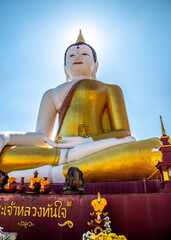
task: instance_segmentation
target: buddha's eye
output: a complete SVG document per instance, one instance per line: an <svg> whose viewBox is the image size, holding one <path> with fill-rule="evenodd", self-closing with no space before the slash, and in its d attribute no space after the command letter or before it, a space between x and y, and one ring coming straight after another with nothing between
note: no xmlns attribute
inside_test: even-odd
<svg viewBox="0 0 171 240"><path fill-rule="evenodd" d="M80 55L85 55L89 56L89 54L87 53L83 53Z"/></svg>
<svg viewBox="0 0 171 240"><path fill-rule="evenodd" d="M72 54L69 56L72 57L76 55Z"/></svg>

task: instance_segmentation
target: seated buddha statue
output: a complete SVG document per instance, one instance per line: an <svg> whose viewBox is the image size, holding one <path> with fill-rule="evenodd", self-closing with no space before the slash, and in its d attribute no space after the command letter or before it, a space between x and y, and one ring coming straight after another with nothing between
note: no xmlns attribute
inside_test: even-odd
<svg viewBox="0 0 171 240"><path fill-rule="evenodd" d="M52 182L57 183L64 182L69 167L78 167L83 173L84 181L88 182L142 179L148 178L156 170L155 166L161 158L161 153L153 150L161 145L160 140L156 138L141 141L137 141L131 135L123 94L121 89L118 85L104 83L96 79L96 74L98 67L97 55L94 49L90 45L86 43L80 31L77 41L68 47L65 53L64 62L64 68L66 76L66 82L53 89L46 91L42 98L35 132L20 133L0 132L0 150L2 150L0 157L0 168L10 176L19 177L24 176L27 180L36 169L41 177L47 176ZM59 117L59 124L56 136L53 142L51 138L57 114Z"/></svg>

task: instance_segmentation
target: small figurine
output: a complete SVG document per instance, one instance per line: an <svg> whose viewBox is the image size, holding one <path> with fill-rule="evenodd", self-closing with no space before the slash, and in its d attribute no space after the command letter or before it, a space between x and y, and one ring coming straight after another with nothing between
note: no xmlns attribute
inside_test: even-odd
<svg viewBox="0 0 171 240"><path fill-rule="evenodd" d="M16 189L17 193L23 193L25 191L26 187L25 185L24 187L24 177L21 177L21 179L20 184L16 186Z"/></svg>
<svg viewBox="0 0 171 240"><path fill-rule="evenodd" d="M15 177L11 177L9 178L8 179L7 184L4 185L4 190L9 193L14 193L16 190L16 186L17 186L16 182L16 178Z"/></svg>
<svg viewBox="0 0 171 240"><path fill-rule="evenodd" d="M80 168L74 167L70 167L68 171L67 175L63 189L62 194L68 195L81 194L85 194L83 186L84 186L83 173L78 169Z"/></svg>
<svg viewBox="0 0 171 240"><path fill-rule="evenodd" d="M29 185L29 189L30 189L32 193L38 193L40 189L40 182L43 180L39 177L38 176L39 173L36 171L34 173L34 177L29 178L29 182L32 184Z"/></svg>
<svg viewBox="0 0 171 240"><path fill-rule="evenodd" d="M41 188L40 186L40 193L44 194L45 193L49 193L50 187L49 188L50 180L47 179L47 177L44 177L44 181L43 179L40 183Z"/></svg>

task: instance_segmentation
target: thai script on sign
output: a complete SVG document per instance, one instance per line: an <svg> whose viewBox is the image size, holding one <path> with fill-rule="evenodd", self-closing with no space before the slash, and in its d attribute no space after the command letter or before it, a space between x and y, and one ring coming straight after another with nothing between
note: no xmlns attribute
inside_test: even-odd
<svg viewBox="0 0 171 240"><path fill-rule="evenodd" d="M58 218L63 218L65 219L67 214L67 210L62 205L62 201L60 201L58 200L51 204L48 204L47 207L35 207L21 206L17 206L16 202L11 202L11 205L7 206L0 206L0 215L9 216L13 216L32 217L39 217Z"/></svg>

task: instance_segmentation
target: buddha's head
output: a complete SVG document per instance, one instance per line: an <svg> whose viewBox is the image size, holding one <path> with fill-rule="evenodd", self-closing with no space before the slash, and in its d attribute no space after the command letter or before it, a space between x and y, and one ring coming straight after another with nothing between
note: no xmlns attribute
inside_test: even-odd
<svg viewBox="0 0 171 240"><path fill-rule="evenodd" d="M72 80L91 79L96 79L96 74L98 66L98 63L96 53L94 49L89 45L85 43L83 36L82 38L81 29L78 37L77 42L73 44L68 47L65 53L64 60L64 68L66 75L66 80L68 81Z"/></svg>

